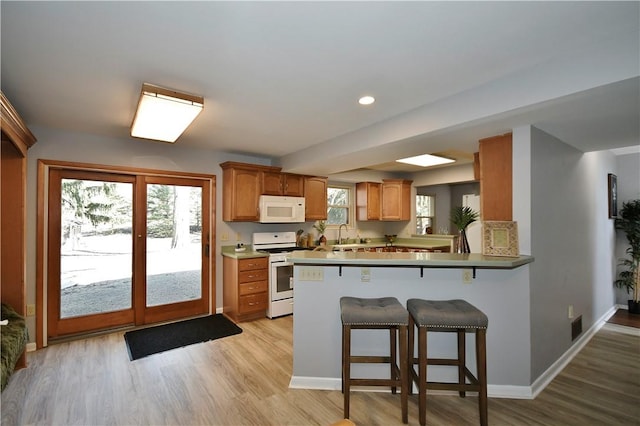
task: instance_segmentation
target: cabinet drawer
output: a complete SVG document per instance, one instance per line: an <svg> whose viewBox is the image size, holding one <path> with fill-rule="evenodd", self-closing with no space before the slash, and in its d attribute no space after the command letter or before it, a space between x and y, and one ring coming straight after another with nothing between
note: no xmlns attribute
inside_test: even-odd
<svg viewBox="0 0 640 426"><path fill-rule="evenodd" d="M268 257L260 257L256 258L242 259L238 260L238 268L239 272L260 269L268 269Z"/></svg>
<svg viewBox="0 0 640 426"><path fill-rule="evenodd" d="M266 292L254 294L239 297L239 313L245 313L263 310L267 309L268 296Z"/></svg>
<svg viewBox="0 0 640 426"><path fill-rule="evenodd" d="M251 282L258 281L268 280L268 269L263 269L259 270L252 270L239 272L238 277L238 283L247 283Z"/></svg>
<svg viewBox="0 0 640 426"><path fill-rule="evenodd" d="M239 284L239 295L242 296L255 293L266 292L268 289L268 280L263 281L247 282L248 283Z"/></svg>

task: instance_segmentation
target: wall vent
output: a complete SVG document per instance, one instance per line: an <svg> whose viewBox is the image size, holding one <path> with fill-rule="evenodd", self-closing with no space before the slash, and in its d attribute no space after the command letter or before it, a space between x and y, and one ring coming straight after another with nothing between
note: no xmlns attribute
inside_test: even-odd
<svg viewBox="0 0 640 426"><path fill-rule="evenodd" d="M576 339L582 332L582 317L580 314L571 324L571 331L572 341Z"/></svg>

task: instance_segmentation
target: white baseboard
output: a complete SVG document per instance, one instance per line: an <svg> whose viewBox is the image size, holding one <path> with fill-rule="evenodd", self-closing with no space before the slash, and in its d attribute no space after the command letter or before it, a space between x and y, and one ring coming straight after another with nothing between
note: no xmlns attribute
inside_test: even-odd
<svg viewBox="0 0 640 426"><path fill-rule="evenodd" d="M340 378L307 377L303 376L292 376L290 383L289 388L298 389L328 390L342 390L342 382Z"/></svg>
<svg viewBox="0 0 640 426"><path fill-rule="evenodd" d="M608 311L588 330L555 362L530 386L494 385L488 384L487 389L488 396L492 398L527 399L534 399L564 368L580 351L603 326L610 328L612 324L606 324L606 322L616 311L620 306L614 306ZM292 376L289 387L296 389L333 390L341 390L341 378L336 378ZM625 332L634 333L633 329ZM619 328L630 329L627 327L621 327ZM640 329L636 332L640 335Z"/></svg>
<svg viewBox="0 0 640 426"><path fill-rule="evenodd" d="M26 347L26 351L28 352L32 352L36 351L37 347L35 342L29 342L31 343L27 343Z"/></svg>
<svg viewBox="0 0 640 426"><path fill-rule="evenodd" d="M292 376L290 383L289 388L296 389L329 390L341 390L342 385L340 378L311 377L297 376ZM531 389L527 386L512 386L488 385L487 393L489 397L498 398L523 399L531 399ZM352 390L355 391L366 391L389 392L391 391L384 388L364 387L359 387ZM457 395L459 392L447 391L429 391L430 394L438 394ZM414 384L414 393L417 393L417 389ZM469 392L469 395L473 395L475 392Z"/></svg>
<svg viewBox="0 0 640 426"><path fill-rule="evenodd" d="M216 314L221 314L223 313L223 309L222 307L218 307L217 309L216 307Z"/></svg>

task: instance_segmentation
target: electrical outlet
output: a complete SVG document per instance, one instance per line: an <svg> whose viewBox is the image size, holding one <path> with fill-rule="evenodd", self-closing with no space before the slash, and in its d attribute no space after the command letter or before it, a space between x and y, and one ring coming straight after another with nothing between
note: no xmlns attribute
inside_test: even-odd
<svg viewBox="0 0 640 426"><path fill-rule="evenodd" d="M323 269L322 267L300 266L300 279L303 281L324 281L324 276Z"/></svg>
<svg viewBox="0 0 640 426"><path fill-rule="evenodd" d="M371 278L371 274L370 269L369 267L362 267L361 270L361 282L370 282Z"/></svg>
<svg viewBox="0 0 640 426"><path fill-rule="evenodd" d="M227 233L222 233L220 237L220 240L223 241L228 241L229 239L229 234Z"/></svg>
<svg viewBox="0 0 640 426"><path fill-rule="evenodd" d="M463 269L462 272L462 279L464 284L471 284L473 279L472 270L470 269Z"/></svg>
<svg viewBox="0 0 640 426"><path fill-rule="evenodd" d="M569 305L568 308L568 319L573 319L574 317L574 309L573 305Z"/></svg>
<svg viewBox="0 0 640 426"><path fill-rule="evenodd" d="M36 306L33 304L28 304L27 307L27 316L31 317L36 315Z"/></svg>
<svg viewBox="0 0 640 426"><path fill-rule="evenodd" d="M241 241L241 233L237 232L236 235L236 241Z"/></svg>

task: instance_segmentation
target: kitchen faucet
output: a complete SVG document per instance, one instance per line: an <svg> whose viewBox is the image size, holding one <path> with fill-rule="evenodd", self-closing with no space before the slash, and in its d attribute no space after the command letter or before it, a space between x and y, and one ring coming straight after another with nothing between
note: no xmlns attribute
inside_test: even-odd
<svg viewBox="0 0 640 426"><path fill-rule="evenodd" d="M343 241L341 236L341 232L343 225L345 228L345 232L348 232L346 223L344 223L339 226L338 240L338 244L343 244Z"/></svg>

